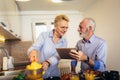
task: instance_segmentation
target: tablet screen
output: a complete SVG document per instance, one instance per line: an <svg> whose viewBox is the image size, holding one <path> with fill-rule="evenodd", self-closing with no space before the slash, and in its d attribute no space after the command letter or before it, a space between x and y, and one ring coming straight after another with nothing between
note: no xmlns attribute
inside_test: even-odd
<svg viewBox="0 0 120 80"><path fill-rule="evenodd" d="M73 59L69 54L70 50L72 50L72 49L76 50L76 48L56 48L57 51L61 59Z"/></svg>

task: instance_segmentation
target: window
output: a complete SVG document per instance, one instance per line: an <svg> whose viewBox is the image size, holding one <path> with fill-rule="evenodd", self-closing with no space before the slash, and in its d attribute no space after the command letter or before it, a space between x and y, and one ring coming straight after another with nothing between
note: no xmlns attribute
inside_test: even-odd
<svg viewBox="0 0 120 80"><path fill-rule="evenodd" d="M34 34L35 38L36 41L37 37L41 34L39 33L46 32L47 31L47 27L45 23L36 23L35 26L36 24L35 29L35 36Z"/></svg>
<svg viewBox="0 0 120 80"><path fill-rule="evenodd" d="M50 25L44 22L37 22L35 23L34 24L33 29L32 33L33 31L33 39L34 37L33 41L35 41L39 35L43 32L49 31L53 29L54 29L54 23L52 22L51 21Z"/></svg>

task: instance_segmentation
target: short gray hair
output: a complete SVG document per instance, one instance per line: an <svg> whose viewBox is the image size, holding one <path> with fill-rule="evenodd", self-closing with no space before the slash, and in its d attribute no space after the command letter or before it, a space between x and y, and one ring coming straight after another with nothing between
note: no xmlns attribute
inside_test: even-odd
<svg viewBox="0 0 120 80"><path fill-rule="evenodd" d="M84 18L88 20L88 22L87 26L91 26L92 27L92 31L95 31L96 23L94 19L92 18Z"/></svg>

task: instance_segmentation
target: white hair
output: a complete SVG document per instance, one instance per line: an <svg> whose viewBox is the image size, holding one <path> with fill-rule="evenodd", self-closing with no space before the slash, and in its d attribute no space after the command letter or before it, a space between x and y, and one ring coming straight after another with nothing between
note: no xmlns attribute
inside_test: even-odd
<svg viewBox="0 0 120 80"><path fill-rule="evenodd" d="M88 22L87 27L91 26L92 27L92 31L95 31L96 23L94 19L90 18L84 18L88 20Z"/></svg>

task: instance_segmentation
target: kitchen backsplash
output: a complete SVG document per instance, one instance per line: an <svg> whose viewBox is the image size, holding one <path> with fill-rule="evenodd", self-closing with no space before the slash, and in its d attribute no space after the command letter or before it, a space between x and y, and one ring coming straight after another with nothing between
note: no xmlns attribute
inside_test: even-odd
<svg viewBox="0 0 120 80"><path fill-rule="evenodd" d="M8 51L11 57L12 56L14 58L14 62L28 61L27 51L30 46L32 45L32 41L8 41L5 43L0 43L0 47L5 47ZM0 64L2 64L3 55L4 56L5 56L0 50Z"/></svg>
<svg viewBox="0 0 120 80"><path fill-rule="evenodd" d="M5 47L4 48L8 50L8 53L10 51L9 48L10 50L9 45L9 44L1 42L0 41L0 66L2 64L3 60L2 60L5 55L4 51L1 49L1 48Z"/></svg>
<svg viewBox="0 0 120 80"><path fill-rule="evenodd" d="M17 62L19 63L20 62L28 61L29 60L27 55L27 51L30 46L32 45L32 41L11 41L4 43L0 43L0 45L6 47L8 50L10 55L14 58L14 62L18 63ZM60 68L61 72L61 74L68 73L70 72L70 60L66 60L62 59L64 60L60 60L60 64L57 66ZM1 54L0 52L0 66L2 63L2 61L4 54ZM77 69L77 73L80 69L80 64L78 64Z"/></svg>
<svg viewBox="0 0 120 80"><path fill-rule="evenodd" d="M11 51L11 56L13 56L15 61L15 62L28 61L27 51L28 49L32 44L32 42L30 41L13 41L15 42L11 42L11 46L10 49L11 47L10 51L11 49L10 53Z"/></svg>

